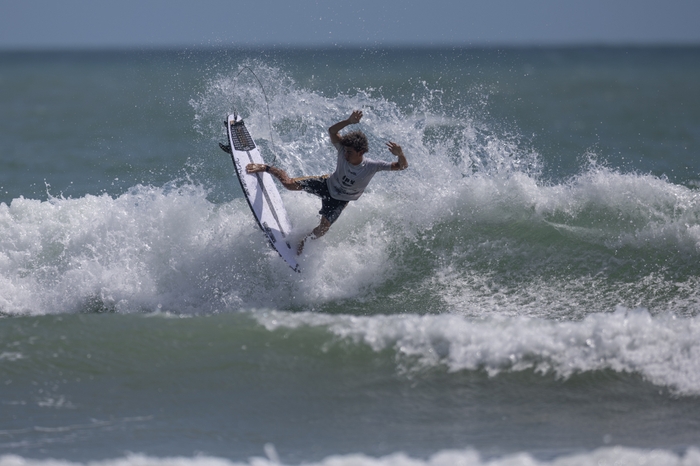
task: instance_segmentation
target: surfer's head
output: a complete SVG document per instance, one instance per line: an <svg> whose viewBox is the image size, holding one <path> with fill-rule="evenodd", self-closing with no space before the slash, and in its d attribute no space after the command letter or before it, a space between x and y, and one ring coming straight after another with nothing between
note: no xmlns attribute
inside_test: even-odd
<svg viewBox="0 0 700 466"><path fill-rule="evenodd" d="M340 142L342 146L352 148L361 155L368 151L368 142L367 138L363 132L359 131L353 131L341 136Z"/></svg>

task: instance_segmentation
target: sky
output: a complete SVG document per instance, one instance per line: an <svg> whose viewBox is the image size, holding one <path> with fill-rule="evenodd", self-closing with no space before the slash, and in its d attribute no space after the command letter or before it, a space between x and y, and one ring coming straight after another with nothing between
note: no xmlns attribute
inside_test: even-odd
<svg viewBox="0 0 700 466"><path fill-rule="evenodd" d="M0 0L0 49L130 48L250 46L311 47L355 46L480 46L686 44L700 44L700 0L354 0L348 1L324 0Z"/></svg>

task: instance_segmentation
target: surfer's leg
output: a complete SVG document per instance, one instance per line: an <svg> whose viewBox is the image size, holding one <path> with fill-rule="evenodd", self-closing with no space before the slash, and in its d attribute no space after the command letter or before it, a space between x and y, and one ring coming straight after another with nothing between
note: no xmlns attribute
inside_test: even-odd
<svg viewBox="0 0 700 466"><path fill-rule="evenodd" d="M331 222L322 215L320 224L310 233L301 241L297 249L297 255L299 255L303 252L304 244L307 239L316 239L321 237L327 233L331 226Z"/></svg>
<svg viewBox="0 0 700 466"><path fill-rule="evenodd" d="M297 249L298 256L303 250L305 242L307 238L315 239L319 238L327 233L331 226L337 219L348 204L348 201L342 201L328 196L322 198L322 207L320 212L321 216L320 224L308 235L301 241ZM324 182L322 186L326 186Z"/></svg>
<svg viewBox="0 0 700 466"><path fill-rule="evenodd" d="M298 191L303 188L297 183L296 179L290 178L286 172L279 168L264 164L253 164L251 163L246 166L247 173L257 173L266 171L277 178L284 187L289 190Z"/></svg>

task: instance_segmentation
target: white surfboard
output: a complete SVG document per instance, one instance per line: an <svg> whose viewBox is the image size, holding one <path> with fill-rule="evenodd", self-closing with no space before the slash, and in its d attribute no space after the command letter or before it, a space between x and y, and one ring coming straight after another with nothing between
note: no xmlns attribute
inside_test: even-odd
<svg viewBox="0 0 700 466"><path fill-rule="evenodd" d="M291 226L280 195L271 175L265 172L250 174L246 173L246 166L250 163L263 164L265 163L241 118L236 115L232 114L227 117L226 126L234 166L244 194L258 224L268 239L270 244L294 271L300 272L295 250L290 243L288 236L291 231Z"/></svg>

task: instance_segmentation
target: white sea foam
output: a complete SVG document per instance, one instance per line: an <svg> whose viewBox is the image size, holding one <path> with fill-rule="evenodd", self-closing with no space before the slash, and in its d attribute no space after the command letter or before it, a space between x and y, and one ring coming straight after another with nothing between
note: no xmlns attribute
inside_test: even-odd
<svg viewBox="0 0 700 466"><path fill-rule="evenodd" d="M693 466L700 465L700 450L691 447L683 455L667 450L654 450L619 447L608 447L589 452L563 456L550 460L539 460L527 453L514 454L492 459L484 458L475 450L447 450L439 452L426 459L413 458L403 453L397 453L381 457L376 457L360 454L330 456L320 461L300 463L306 466L589 466L632 466L643 465L666 466ZM132 454L122 458L86 462L82 463L55 459L35 460L13 455L0 456L0 466L186 466L278 466L298 464L281 461L274 455L264 458L259 456L243 462L208 456L184 457L168 457L160 458L137 454Z"/></svg>
<svg viewBox="0 0 700 466"><path fill-rule="evenodd" d="M618 309L615 313L590 315L581 321L565 322L522 317L500 317L476 320L454 315L387 315L367 317L322 315L311 313L287 313L276 311L256 311L252 315L269 330L304 326L323 327L339 338L367 345L376 351L392 349L398 354L401 366L410 370L425 367L445 366L452 371L484 369L491 375L504 371L520 371L530 369L540 373L551 373L565 378L577 373L606 370L641 374L648 381L686 395L700 395L700 318L680 318L670 315L652 317L647 311Z"/></svg>
<svg viewBox="0 0 700 466"><path fill-rule="evenodd" d="M673 184L662 178L640 174L623 174L593 163L588 169L568 182L544 188L539 192L535 204L537 213L565 234L571 234L611 248L617 248L625 246L658 248L676 248L687 254L697 255L700 251L700 232L698 222L700 211L700 192Z"/></svg>
<svg viewBox="0 0 700 466"><path fill-rule="evenodd" d="M162 188L139 186L116 198L105 195L42 201L18 198L9 205L0 204L0 312L8 314L39 314L88 310L203 312L258 307L283 309L290 306L315 307L332 301L370 297L374 289L401 274L408 277L416 267L422 271L402 294L410 301L434 295L430 309L404 309L416 312L447 310L475 316L496 314L571 317L579 318L591 312L611 310L615 305L646 306L653 311L694 315L698 309L698 274L692 273L700 243L700 227L692 222L698 211L695 192L652 178L610 173L596 176L599 181L582 180L562 186L539 186L533 178L523 174L507 178L475 176L418 201L409 197L408 188L392 193L382 189L369 193L345 211L335 227L323 239L309 242L301 260L304 274L291 274L266 245L242 198L218 206L208 201L206 189L188 184ZM661 268L638 267L644 273L635 280L611 281L604 270L616 264L615 249L623 246L658 250L660 255L673 254L675 267L684 267L685 277L670 276ZM547 221L576 241L588 241L594 246L571 259L569 249L556 250L539 244L536 237L520 239L499 234L513 223L536 230ZM318 201L310 195L283 192L298 237L311 229L317 222ZM623 201L594 199L601 183L626 182L642 192L654 189L653 202L635 201L638 210L622 208ZM575 212L588 208L604 211L619 209L638 224L634 230L607 230L580 219ZM508 269L509 277L487 265L515 259L517 269ZM549 266L554 274L540 276ZM381 187L393 174L377 182ZM582 271L569 273L572 264Z"/></svg>
<svg viewBox="0 0 700 466"><path fill-rule="evenodd" d="M138 187L115 199L105 195L70 199L54 198L44 202L20 198L13 201L10 206L0 204L0 311L11 314L27 313L36 314L82 310L92 302L101 303L116 310L157 309L159 305L172 306L174 301L194 301L192 283L204 282L206 274L227 266L226 260L231 258L228 250L233 236L246 237L241 232L251 227L246 222L236 221L230 210L233 206L217 207L206 201L204 190L189 185L178 189ZM238 253L244 256L245 250L239 247Z"/></svg>

